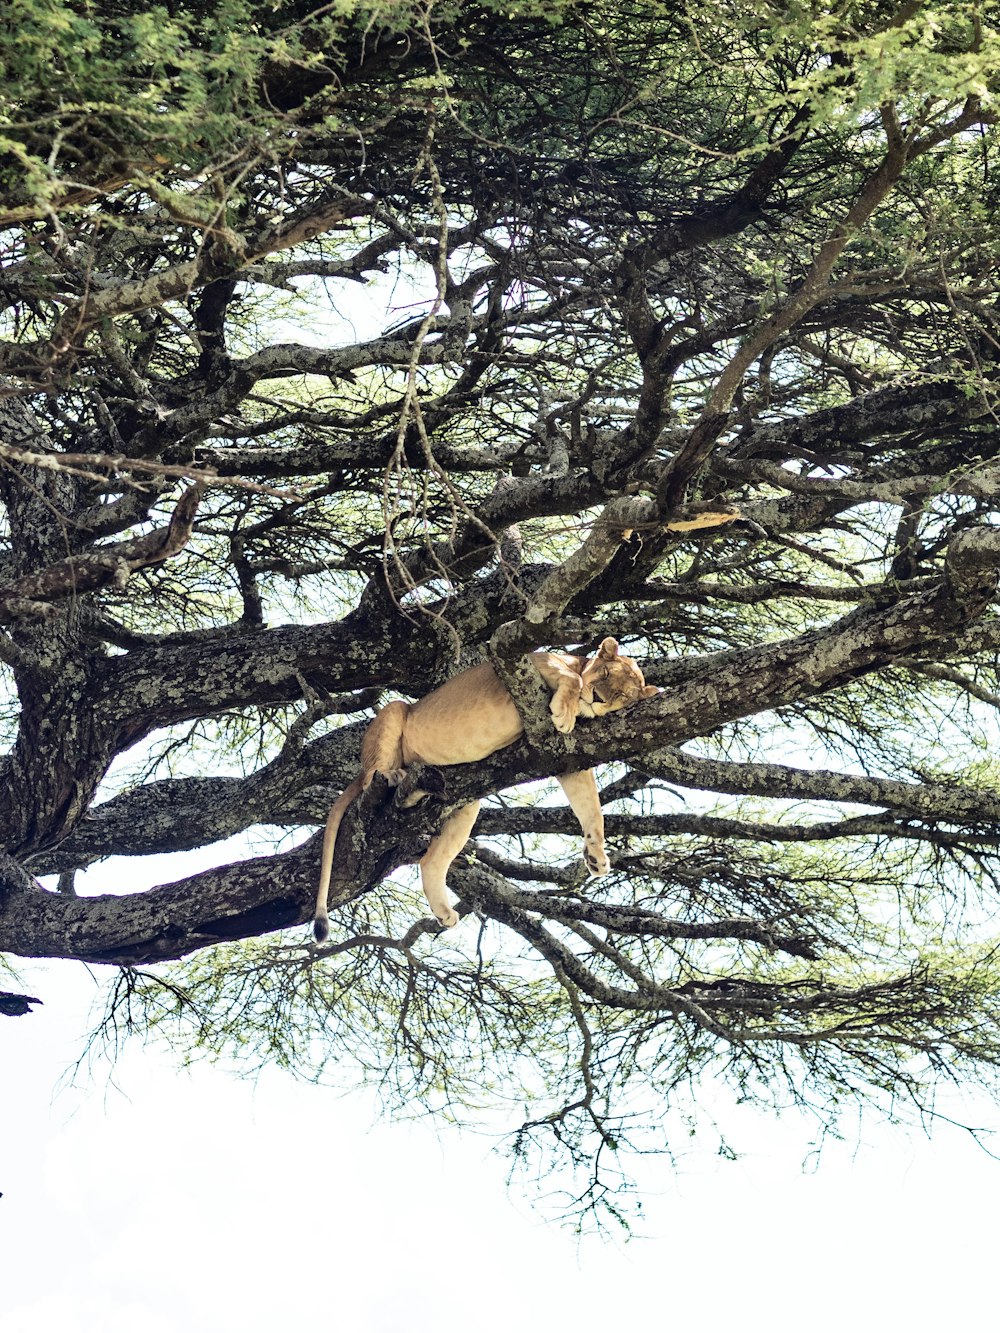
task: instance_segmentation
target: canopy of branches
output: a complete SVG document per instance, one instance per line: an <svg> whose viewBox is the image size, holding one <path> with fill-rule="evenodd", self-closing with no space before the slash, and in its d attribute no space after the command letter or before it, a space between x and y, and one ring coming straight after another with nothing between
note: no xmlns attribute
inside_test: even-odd
<svg viewBox="0 0 1000 1333"><path fill-rule="evenodd" d="M828 1125L845 1097L930 1110L940 1074L990 1080L1000 1057L992 919L1000 841L996 748L1000 459L994 99L1000 54L996 6L955 2L784 7L761 0L535 4L203 4L15 0L4 64L0 162L0 654L4 671L0 947L11 956L73 958L116 967L109 1023L151 1024L180 1045L379 1080L398 1100L448 1109L511 1103L519 1150L562 1153L585 1170L577 1205L599 1207L611 1186L601 1164L617 1145L658 1143L658 1110L722 1078L765 1102L800 1101ZM513 685L527 736L481 764L448 768L443 800L404 812L378 783L343 825L329 944L306 943L313 898L321 820L356 770L361 731L386 697L418 697L462 666L489 658ZM541 725L517 664L532 646L591 649L613 634L663 693L563 736ZM406 874L445 811L482 795L491 799L449 882L464 921L439 933ZM107 893L98 867L78 896L73 874L106 859L198 849L257 827L256 853L142 892ZM615 872L588 882L567 812L549 785L513 786L598 764Z"/></svg>

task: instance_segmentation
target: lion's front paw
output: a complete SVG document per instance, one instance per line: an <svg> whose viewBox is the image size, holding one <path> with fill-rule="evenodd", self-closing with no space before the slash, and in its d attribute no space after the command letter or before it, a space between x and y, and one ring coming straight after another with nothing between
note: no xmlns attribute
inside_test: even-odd
<svg viewBox="0 0 1000 1333"><path fill-rule="evenodd" d="M567 706L558 708L552 707L551 712L554 726L560 733L567 734L574 730L576 719L576 709Z"/></svg>
<svg viewBox="0 0 1000 1333"><path fill-rule="evenodd" d="M451 928L459 924L460 918L458 914L450 907L436 913L437 918L441 925L446 928Z"/></svg>

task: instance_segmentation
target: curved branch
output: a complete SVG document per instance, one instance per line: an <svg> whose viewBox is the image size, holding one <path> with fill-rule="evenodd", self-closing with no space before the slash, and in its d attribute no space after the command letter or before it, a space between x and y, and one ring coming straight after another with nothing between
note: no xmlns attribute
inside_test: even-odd
<svg viewBox="0 0 1000 1333"><path fill-rule="evenodd" d="M45 609L53 602L71 596L79 596L106 586L123 587L133 572L161 563L175 556L187 545L204 485L196 482L185 490L178 501L168 525L131 540L107 545L78 556L73 556L0 587L0 622L15 619L26 614L45 614Z"/></svg>

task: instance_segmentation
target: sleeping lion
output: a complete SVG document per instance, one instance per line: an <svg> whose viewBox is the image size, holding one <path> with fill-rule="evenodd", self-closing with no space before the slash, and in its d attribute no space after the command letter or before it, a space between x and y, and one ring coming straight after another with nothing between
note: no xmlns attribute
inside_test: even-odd
<svg viewBox="0 0 1000 1333"><path fill-rule="evenodd" d="M477 761L515 742L523 733L523 724L512 697L488 662L463 671L413 705L394 700L379 711L362 739L360 773L332 806L326 823L313 929L318 942L329 935L328 894L339 826L348 807L371 783L377 772L397 786L415 761L440 767ZM564 734L573 731L577 717L598 717L658 694L657 687L645 684L643 673L632 659L622 656L616 639L607 637L591 659L559 653L535 652L529 658L552 693L550 710L555 728ZM446 872L470 836L481 805L477 799L449 816L419 862L423 890L433 913L444 927L455 926L459 919L446 893ZM593 877L607 874L611 866L605 850L603 815L592 769L558 777L583 831L585 863ZM416 790L404 803L411 806L425 794Z"/></svg>

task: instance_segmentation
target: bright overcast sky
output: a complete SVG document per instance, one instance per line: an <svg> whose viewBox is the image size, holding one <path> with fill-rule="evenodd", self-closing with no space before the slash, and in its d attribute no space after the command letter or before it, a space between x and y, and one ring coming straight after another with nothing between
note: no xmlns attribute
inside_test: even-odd
<svg viewBox="0 0 1000 1333"><path fill-rule="evenodd" d="M727 1112L726 1127L747 1154L734 1165L695 1149L679 1175L653 1162L642 1172L649 1191L643 1237L623 1246L575 1236L548 1223L505 1186L505 1165L480 1137L427 1123L379 1124L364 1093L344 1098L273 1071L253 1084L208 1066L179 1072L162 1053L136 1048L110 1073L105 1066L67 1088L65 1073L79 1053L95 983L84 968L64 963L30 970L25 980L46 1003L29 1017L0 1020L5 1079L0 1120L0 1332L29 1333L282 1333L303 1321L353 1333L527 1333L551 1327L577 1333L694 1327L700 1330L924 1330L968 1327L996 1309L995 1206L1000 1166L958 1131L944 1126L931 1140L870 1126L863 1147L830 1145L816 1174L802 1174L808 1136L800 1121L779 1122L744 1110ZM718 1108L718 1096L705 1086L705 1105Z"/></svg>

